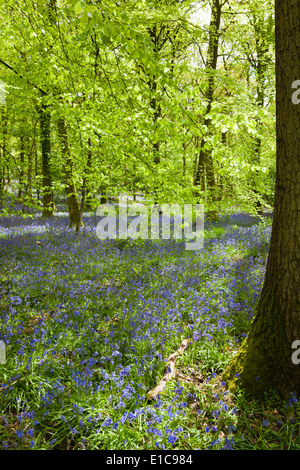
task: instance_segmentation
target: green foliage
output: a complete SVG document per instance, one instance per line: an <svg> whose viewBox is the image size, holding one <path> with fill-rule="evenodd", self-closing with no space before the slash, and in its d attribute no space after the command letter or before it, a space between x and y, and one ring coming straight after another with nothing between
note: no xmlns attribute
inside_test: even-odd
<svg viewBox="0 0 300 470"><path fill-rule="evenodd" d="M265 2L263 6L249 0L249 12L242 15L224 15L225 26L221 32L219 50L222 57L215 72L214 97L210 112L206 115L209 70L205 69L205 50L208 39L207 28L210 12L202 18L193 2L140 2L98 3L79 1L56 2L35 8L31 1L24 0L20 6L11 1L0 9L2 29L0 35L1 50L0 79L7 84L6 105L1 105L8 121L0 136L0 169L4 175L1 193L2 206L14 179L17 189L23 186L23 206L38 208L42 187L42 172L38 108L43 104L48 106L52 119L50 168L54 194L65 188L64 161L57 133L57 120L62 117L67 123L73 164L73 179L78 189L88 191L92 208L98 206L98 191L113 196L126 192L130 194L155 193L158 201L205 202L208 211L216 206L207 187L195 193L194 174L202 138L206 139L204 147L212 156L214 176L216 182L218 211L225 210L234 203L250 210L254 202L254 189L258 192L262 205L272 205L275 173L274 114L274 30L272 20L272 4ZM263 44L269 59L265 67L265 104L262 108L256 100L257 78L254 61L258 59L255 39L247 40L253 34ZM262 141L260 159L254 162L253 141L259 137ZM26 141L23 159L20 152L20 140L23 136ZM239 5L233 4L233 11L238 11ZM29 205L25 200L29 193Z"/></svg>

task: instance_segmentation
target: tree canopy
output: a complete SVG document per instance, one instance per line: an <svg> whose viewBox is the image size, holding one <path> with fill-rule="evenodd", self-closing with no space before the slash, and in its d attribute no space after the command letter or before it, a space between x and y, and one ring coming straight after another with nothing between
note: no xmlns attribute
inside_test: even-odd
<svg viewBox="0 0 300 470"><path fill-rule="evenodd" d="M16 191L24 213L43 204L43 216L53 215L55 196L67 194L71 223L80 229L80 211L95 209L102 198L116 196L120 193L154 195L158 201L205 203L207 211L213 216L235 205L250 211L260 211L263 206L272 207L275 175L274 18L272 2L215 0L195 2L187 1L131 1L109 2L52 0L48 2L23 0L3 2L0 12L2 28L0 34L0 79L5 85L5 103L1 104L2 122L0 139L1 203L3 215L12 209L11 200Z"/></svg>

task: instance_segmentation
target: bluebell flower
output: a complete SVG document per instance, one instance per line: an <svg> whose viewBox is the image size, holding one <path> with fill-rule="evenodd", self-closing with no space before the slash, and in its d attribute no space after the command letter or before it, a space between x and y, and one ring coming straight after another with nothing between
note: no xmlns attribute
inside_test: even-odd
<svg viewBox="0 0 300 470"><path fill-rule="evenodd" d="M30 436L31 437L35 436L34 435L34 431L35 432L33 428L29 429L27 429L26 432L26 434Z"/></svg>
<svg viewBox="0 0 300 470"><path fill-rule="evenodd" d="M167 441L169 443L174 444L176 442L177 438L177 436L173 433L169 435Z"/></svg>
<svg viewBox="0 0 300 470"><path fill-rule="evenodd" d="M296 394L294 392L290 392L292 393L289 395L291 395L288 401L288 402L287 406L291 406L297 403L298 401L297 397L296 399Z"/></svg>

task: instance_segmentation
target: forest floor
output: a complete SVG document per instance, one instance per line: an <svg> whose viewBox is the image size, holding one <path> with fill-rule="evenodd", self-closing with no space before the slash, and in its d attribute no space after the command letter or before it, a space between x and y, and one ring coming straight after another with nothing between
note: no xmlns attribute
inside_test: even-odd
<svg viewBox="0 0 300 470"><path fill-rule="evenodd" d="M78 234L69 229L66 213L45 222L39 217L23 219L16 217L0 219L0 339L6 344L6 363L0 365L0 449L53 449L66 450L81 449L138 450L171 449L175 450L210 449L300 449L299 404L292 394L288 402L282 401L274 390L259 402L248 397L240 390L234 395L230 394L221 380L221 373L239 347L248 330L263 282L271 230L271 218L258 219L243 213L221 218L218 222L205 224L205 244L201 251L187 251L182 241L100 241L95 234L96 220L94 216L84 216L85 228ZM147 393L155 388L165 374L166 362L185 340L187 347L176 359L175 373L155 399L150 399Z"/></svg>

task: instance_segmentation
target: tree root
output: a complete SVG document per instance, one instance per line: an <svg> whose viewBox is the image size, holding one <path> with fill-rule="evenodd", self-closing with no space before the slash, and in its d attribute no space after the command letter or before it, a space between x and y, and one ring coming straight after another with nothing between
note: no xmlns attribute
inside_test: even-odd
<svg viewBox="0 0 300 470"><path fill-rule="evenodd" d="M175 352L169 356L165 370L165 373L163 377L156 387L147 393L146 398L150 400L155 400L160 393L164 390L166 385L172 378L175 374L175 364L177 357L185 351L189 344L189 343L193 341L189 339L185 339L180 345L176 352Z"/></svg>

